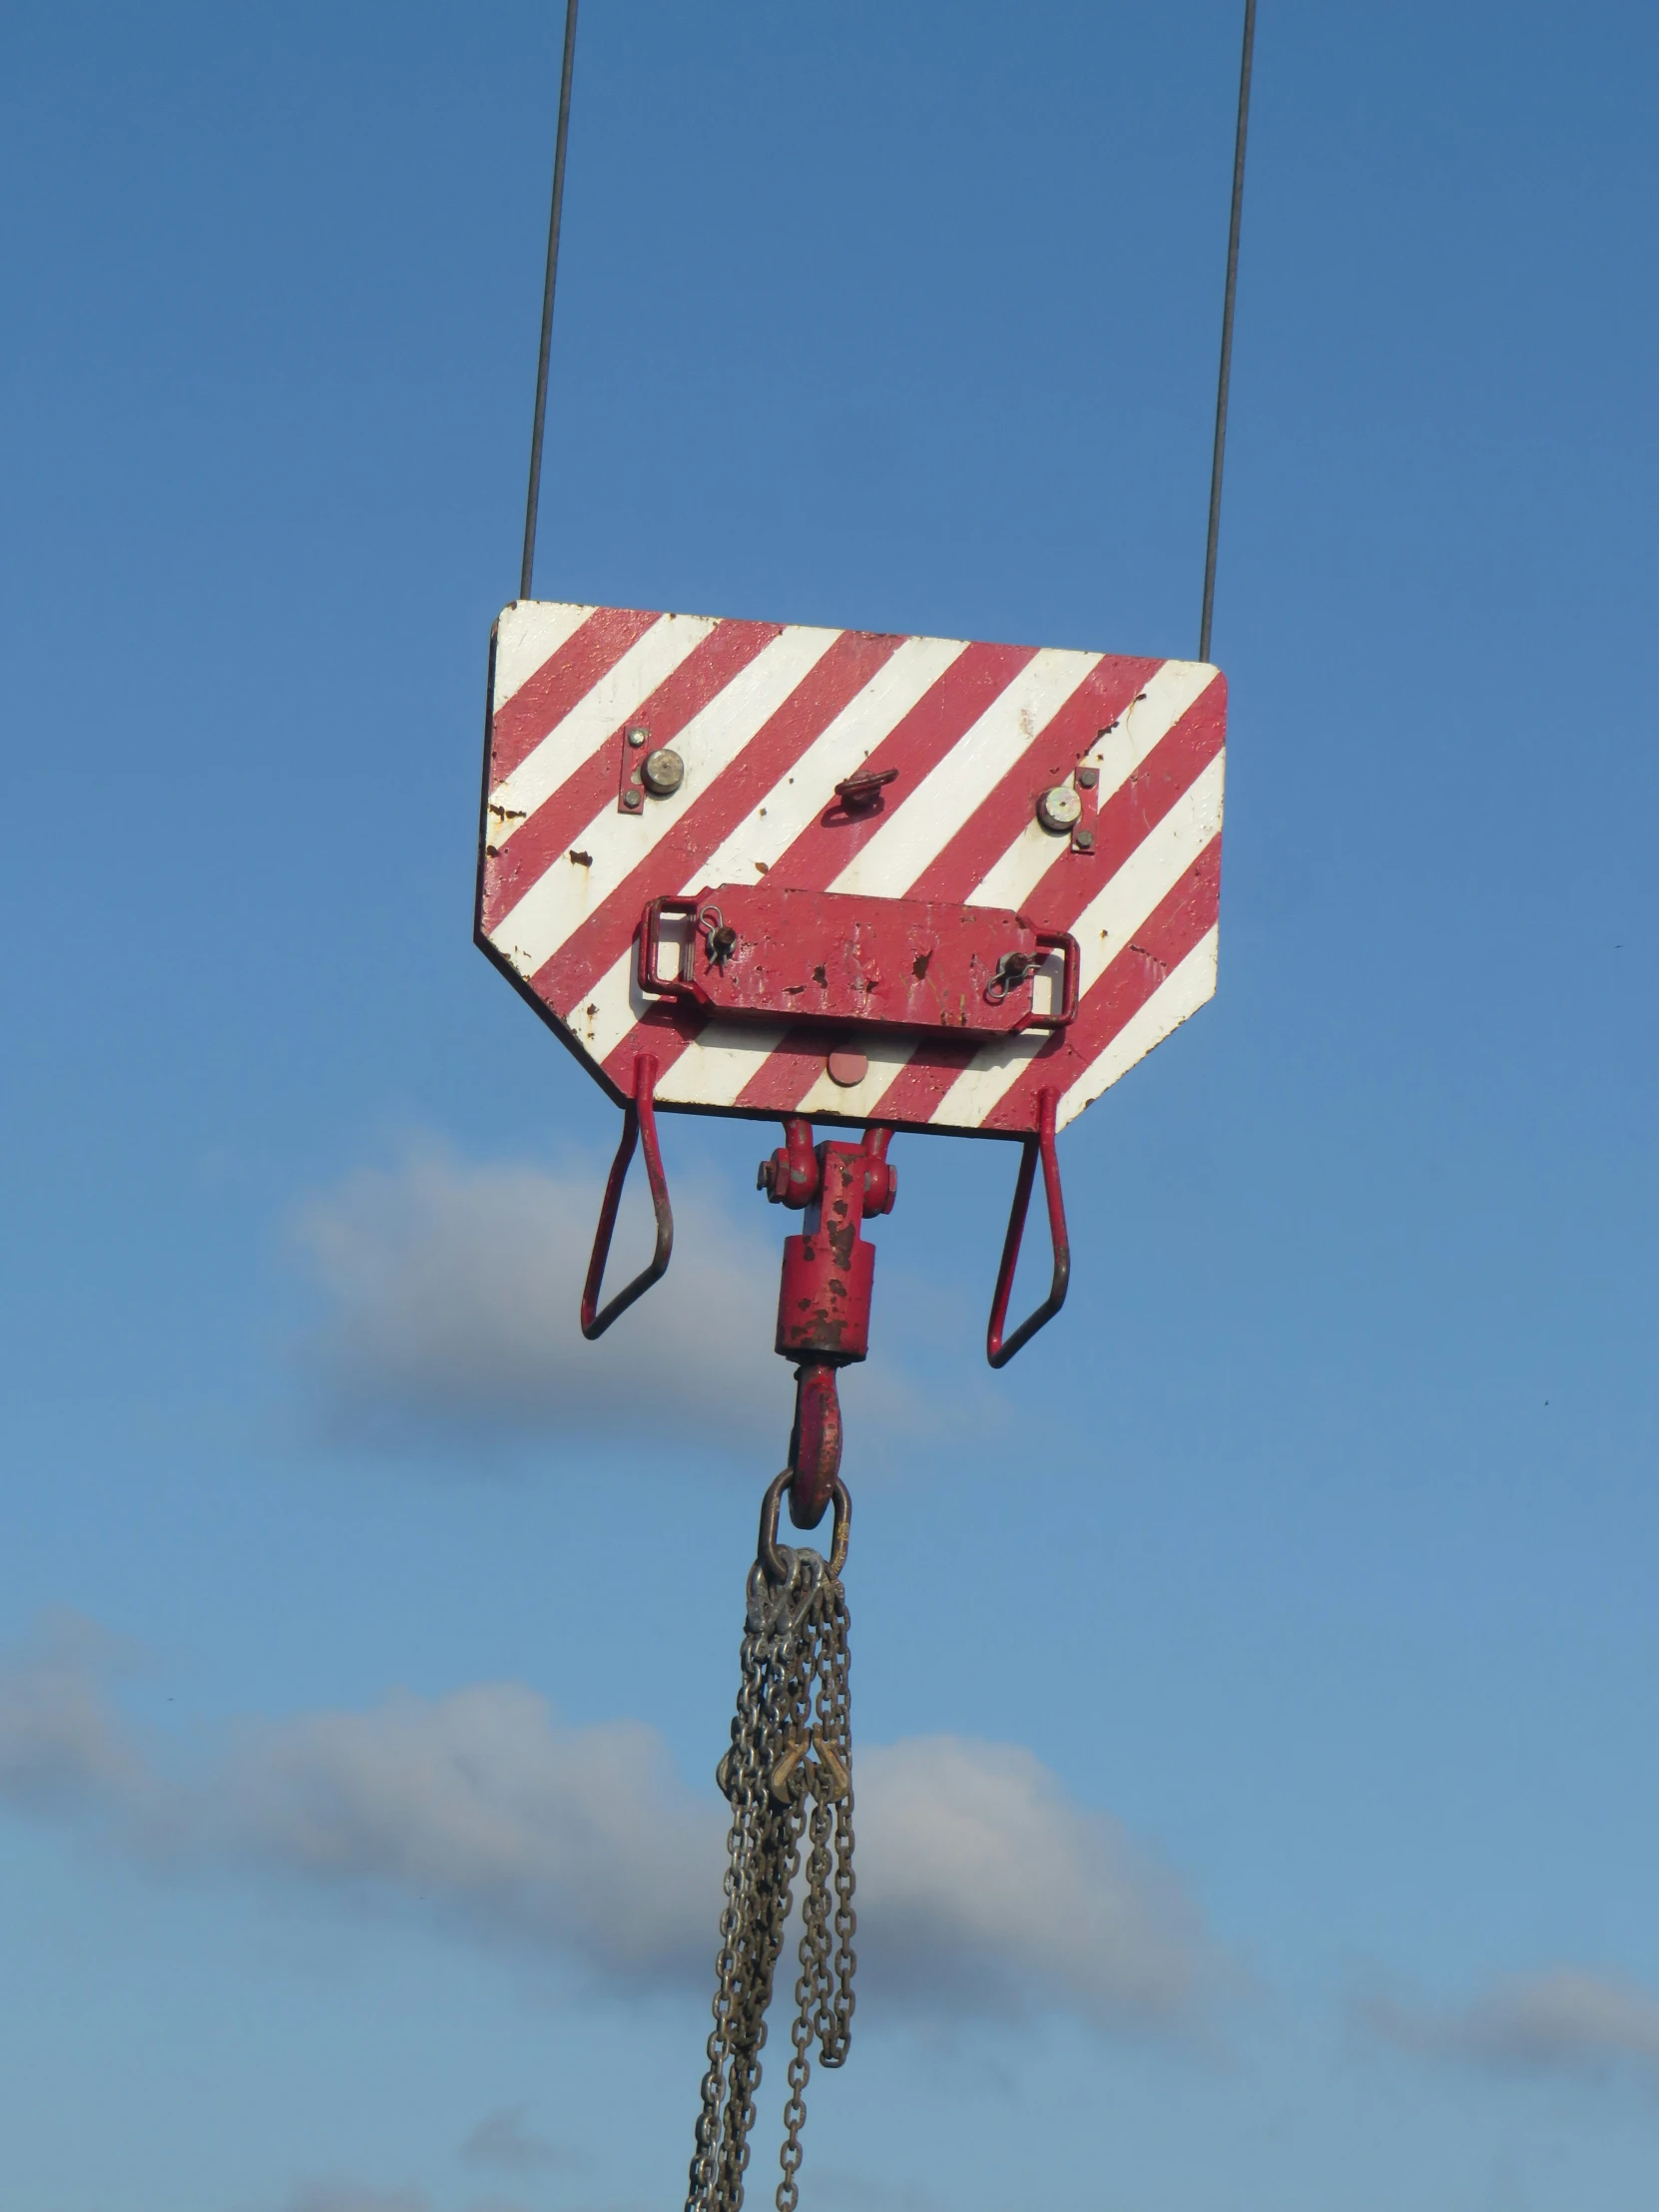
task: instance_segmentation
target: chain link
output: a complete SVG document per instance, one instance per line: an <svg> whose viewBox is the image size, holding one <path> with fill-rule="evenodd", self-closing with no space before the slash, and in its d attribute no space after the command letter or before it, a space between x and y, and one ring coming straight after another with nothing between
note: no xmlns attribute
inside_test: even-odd
<svg viewBox="0 0 1659 2212"><path fill-rule="evenodd" d="M741 2212L774 1980L806 1846L806 1872L781 2180L776 2193L777 2212L797 2212L810 2047L816 2039L824 2066L841 2065L849 2048L855 1935L847 1608L841 1581L811 1547L775 1546L781 1579L771 1579L758 1561L750 1571L737 1703L729 1748L716 1773L732 1809L710 2032L686 2212Z"/></svg>

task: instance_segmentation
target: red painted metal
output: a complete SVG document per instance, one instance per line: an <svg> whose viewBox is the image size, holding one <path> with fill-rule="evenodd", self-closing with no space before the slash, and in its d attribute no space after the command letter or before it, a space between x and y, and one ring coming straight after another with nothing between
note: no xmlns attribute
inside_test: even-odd
<svg viewBox="0 0 1659 2212"><path fill-rule="evenodd" d="M891 1130L872 1125L858 1145L830 1142L813 1147L811 1122L796 1115L786 1120L786 1144L761 1165L759 1184L773 1202L811 1213L803 1233L785 1239L775 1350L796 1362L797 1401L788 1472L791 1518L799 1528L816 1527L834 1491L841 1453L842 1429L835 1375L838 1368L866 1358L875 1254L859 1233L862 1220L890 1212L896 1197L896 1177L885 1156Z"/></svg>
<svg viewBox="0 0 1659 2212"><path fill-rule="evenodd" d="M1046 1087L1037 1094L1037 1132L1023 1141L1020 1167L987 1332L987 1360L993 1369L1004 1367L1063 1306L1069 1283L1070 1254L1055 1141L1057 1092ZM1051 1284L1047 1298L1005 1341L1003 1332L1039 1155L1042 1164L1053 1259Z"/></svg>
<svg viewBox="0 0 1659 2212"><path fill-rule="evenodd" d="M654 1096L659 1064L653 1055L641 1054L636 1061L633 1094L625 1110L623 1134L609 1176L581 1300L581 1325L584 1338L595 1340L666 1273L672 1253L673 1219L657 1135ZM655 1216L656 1240L652 1261L638 1276L601 1309L598 1303L624 1183L637 1141L642 1143Z"/></svg>
<svg viewBox="0 0 1659 2212"><path fill-rule="evenodd" d="M490 748L479 881L478 937L626 1106L582 1299L583 1332L598 1337L667 1269L673 1232L654 1119L658 1109L781 1115L786 1141L761 1168L761 1188L808 1219L786 1246L777 1343L799 1368L791 1510L821 1513L841 1449L834 1373L866 1348L874 1258L859 1229L894 1203L886 1145L893 1125L1020 1136L1022 1158L985 1342L1000 1368L1060 1309L1070 1272L1054 1132L1210 993L1218 893L1225 683L1207 666L527 602L505 611L492 644ZM601 1289L626 1172L643 1140L658 1238L651 1265L609 1301ZM1006 1308L1041 1162L1054 1265L1044 1303L1010 1332ZM815 1148L807 1102L825 1118L864 1141Z"/></svg>
<svg viewBox="0 0 1659 2212"><path fill-rule="evenodd" d="M1061 1030L1076 1013L1081 961L1077 941L1069 932L1044 930L1011 909L932 900L859 896L764 884L710 886L693 897L659 897L646 904L640 927L639 980L647 995L687 1000L706 1012L732 1017L877 1026L960 1036L996 1036L1030 1029ZM1033 1003L1037 970L1051 953L1060 955L1062 970L1057 1008L1040 1014ZM679 916L691 922L671 972L664 972L665 920Z"/></svg>
<svg viewBox="0 0 1659 2212"><path fill-rule="evenodd" d="M865 1358L875 1251L860 1238L865 1158L862 1146L827 1143L819 1150L820 1178L816 1226L786 1240L775 1349L785 1357L830 1359L841 1364Z"/></svg>
<svg viewBox="0 0 1659 2212"><path fill-rule="evenodd" d="M803 1116L790 1116L785 1120L786 1144L760 1165L757 1187L765 1192L772 1203L779 1203L794 1210L803 1210L817 1197L819 1186L819 1164L815 1149L811 1122Z"/></svg>
<svg viewBox="0 0 1659 2212"><path fill-rule="evenodd" d="M797 1527L812 1528L821 1519L839 1469L842 1445L842 1426L836 1382L836 1367L827 1362L807 1362L797 1372L797 1404L789 1454L791 1516Z"/></svg>
<svg viewBox="0 0 1659 2212"><path fill-rule="evenodd" d="M793 1115L785 1118L786 1144L760 1164L756 1186L772 1200L794 1210L804 1210L818 1198L821 1185L819 1152L815 1149L812 1123L807 1117ZM865 1130L860 1147L864 1161L861 1218L869 1219L890 1213L896 1201L897 1175L885 1156L893 1133L890 1128L872 1124Z"/></svg>

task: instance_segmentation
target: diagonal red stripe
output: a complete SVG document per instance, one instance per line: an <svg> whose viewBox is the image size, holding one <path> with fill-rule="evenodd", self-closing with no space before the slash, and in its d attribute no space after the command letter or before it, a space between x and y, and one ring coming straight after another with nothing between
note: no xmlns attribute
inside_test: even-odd
<svg viewBox="0 0 1659 2212"><path fill-rule="evenodd" d="M614 805L620 779L620 747L624 723L521 826L499 852L486 851L484 886L484 929L492 933L513 907L604 807L608 797ZM780 634L783 625L723 620L626 721L645 723L655 745L665 745Z"/></svg>
<svg viewBox="0 0 1659 2212"><path fill-rule="evenodd" d="M985 1127L1022 1131L1034 1128L1038 1090L1054 1086L1063 1094L1082 1076L1215 923L1219 909L1221 838L1216 836L1088 991L1072 1024L1032 1061L986 1118Z"/></svg>
<svg viewBox="0 0 1659 2212"><path fill-rule="evenodd" d="M871 1119L895 1122L926 1123L942 1098L975 1055L976 1040L925 1038L907 1063L899 1069L872 1111Z"/></svg>
<svg viewBox="0 0 1659 2212"><path fill-rule="evenodd" d="M1154 748L1138 771L1107 799L1095 822L1096 845L1094 855L1064 853L1026 901L1024 911L1043 928L1067 929L1165 817L1222 748L1225 736L1225 684L1218 678ZM927 1122L971 1056L955 1040L921 1048L895 1077L872 1111L872 1119ZM983 879L983 867L971 881Z"/></svg>
<svg viewBox="0 0 1659 2212"><path fill-rule="evenodd" d="M826 1028L803 1025L790 1029L739 1094L736 1104L743 1109L792 1114L825 1071L828 1047L834 1038Z"/></svg>
<svg viewBox="0 0 1659 2212"><path fill-rule="evenodd" d="M908 895L963 899L1008 845L1008 823L1027 820L1034 795L1069 776L1080 758L1131 703L1161 662L1113 656L1097 663L1032 741L1021 757L910 887ZM884 1119L924 1118L974 1054L973 1040L925 1039L882 1096L879 1111ZM781 1112L794 1111L824 1071L825 1032L805 1028L791 1032L741 1094L739 1104Z"/></svg>
<svg viewBox="0 0 1659 2212"><path fill-rule="evenodd" d="M490 783L492 791L506 778L661 617L655 612L600 607L536 670L492 716L490 748Z"/></svg>
<svg viewBox="0 0 1659 2212"><path fill-rule="evenodd" d="M1068 778L1099 737L1130 706L1162 662L1109 656L1095 667L1036 736L1016 764L982 802L909 889L909 896L965 899L1009 846L1009 822L1022 826L1030 821L1036 796Z"/></svg>
<svg viewBox="0 0 1659 2212"><path fill-rule="evenodd" d="M694 880L703 863L889 659L902 640L891 635L844 631L721 776L684 811L671 830L534 975L532 986L543 1000L561 1012L622 954L635 933L646 900L666 888Z"/></svg>
<svg viewBox="0 0 1659 2212"><path fill-rule="evenodd" d="M1137 772L1106 801L1097 818L1095 855L1065 855L1025 903L1025 910L1041 927L1067 929L1221 751L1225 735L1226 680L1217 678L1157 745ZM872 1110L869 1119L924 1125L972 1055L972 1048L953 1039L924 1040ZM794 1112L823 1072L827 1033L805 1026L790 1032L756 1072L736 1103L741 1109L782 1113ZM653 1015L629 1034L604 1063L608 1074L625 1085L631 1078L635 1055L648 1044L667 1068L702 1024L695 1018ZM1001 839L982 866L966 842L957 848L958 881L937 895L965 895L1007 843L1005 813ZM822 826L816 824L780 860L773 872L777 880L798 882L797 851L822 852ZM1117 662L1116 668L1136 675L1135 690L1158 662ZM993 1113L989 1126L1028 1126L1038 1083L1033 1083L1025 1121L1008 1125ZM850 848L842 840L826 880L832 879ZM1093 703L1080 700L1081 728L1095 711ZM1086 1009L1105 980L1102 976L1085 999ZM1053 1046L1033 1064L1049 1066ZM1068 770L1085 746L1080 743L1067 762Z"/></svg>
<svg viewBox="0 0 1659 2212"><path fill-rule="evenodd" d="M827 799L826 811L839 818L828 829L822 818L800 834L773 865L772 880L795 887L825 887L875 828L891 816L894 792L913 791L920 778L967 730L1035 655L1038 649L971 644L875 748L864 765L873 772L896 766L901 774L899 786L890 787L886 805L864 822L848 819ZM606 1071L620 1081L630 1079L634 1060L643 1043L638 1025L605 1060ZM653 1026L650 1049L659 1053L665 1071L684 1046L670 1047Z"/></svg>
<svg viewBox="0 0 1659 2212"><path fill-rule="evenodd" d="M920 782L1035 656L1037 649L972 643L874 749L859 773L898 770L897 781L886 789L883 805L864 816L848 817L827 797L826 814L804 830L780 858L773 873L793 887L827 888L862 845L908 800Z"/></svg>

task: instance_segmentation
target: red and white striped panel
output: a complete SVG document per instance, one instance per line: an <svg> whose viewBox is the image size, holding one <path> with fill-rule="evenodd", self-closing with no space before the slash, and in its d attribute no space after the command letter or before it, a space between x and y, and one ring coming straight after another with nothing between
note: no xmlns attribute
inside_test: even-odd
<svg viewBox="0 0 1659 2212"><path fill-rule="evenodd" d="M499 616L494 639L477 938L614 1090L627 1092L640 1050L659 1057L658 1099L664 1107L1014 1134L1033 1127L1039 1090L1056 1086L1063 1126L1205 1001L1215 988L1226 694L1225 679L1207 664L521 601ZM647 899L765 877L776 884L1016 908L1044 929L1074 932L1083 956L1079 1012L1065 1030L968 1041L867 1030L830 1040L822 1029L719 1019L641 995L634 938ZM628 815L618 807L626 728L634 724L685 761L682 787ZM1092 853L1037 823L1036 796L1094 766ZM864 767L897 770L877 812L847 815L833 789ZM830 1080L827 1045L839 1040L867 1054L868 1074L851 1089Z"/></svg>

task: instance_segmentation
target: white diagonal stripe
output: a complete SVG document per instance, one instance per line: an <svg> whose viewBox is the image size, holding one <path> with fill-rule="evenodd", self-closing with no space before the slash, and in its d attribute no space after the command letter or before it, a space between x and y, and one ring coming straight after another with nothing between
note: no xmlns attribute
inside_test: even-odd
<svg viewBox="0 0 1659 2212"><path fill-rule="evenodd" d="M687 892L708 884L758 881L797 837L834 803L834 786L855 772L904 717L912 711L966 649L965 641L907 638L712 854L697 879L684 887Z"/></svg>
<svg viewBox="0 0 1659 2212"><path fill-rule="evenodd" d="M533 974L674 827L699 794L707 791L807 677L841 633L796 625L783 631L681 729L673 744L685 763L685 779L675 795L648 800L640 815L623 815L614 795L577 835L572 846L588 855L581 865L561 854L530 886L490 936L522 973Z"/></svg>
<svg viewBox="0 0 1659 2212"><path fill-rule="evenodd" d="M1217 757L1113 875L1073 926L1080 948L1080 994L1084 996L1214 837L1221 825L1224 784L1224 756ZM1025 1031L983 1049L953 1083L929 1119L935 1125L980 1127L1046 1040L1046 1031Z"/></svg>
<svg viewBox="0 0 1659 2212"><path fill-rule="evenodd" d="M1081 952L1080 992L1086 993L1221 829L1225 781L1225 752L1216 756L1107 882L1072 926Z"/></svg>
<svg viewBox="0 0 1659 2212"><path fill-rule="evenodd" d="M920 1038L895 1031L872 1031L842 1038L826 1037L826 1057L831 1041L854 1046L867 1055L868 1071L860 1084L844 1087L830 1080L827 1067L821 1071L797 1109L808 1114L839 1112L867 1119L873 1116L880 1098L917 1049Z"/></svg>
<svg viewBox="0 0 1659 2212"><path fill-rule="evenodd" d="M660 1002L645 996L637 986L635 946L631 947L564 1012L564 1019L582 1038L595 1059L602 1061L619 1045L650 1006Z"/></svg>
<svg viewBox="0 0 1659 2212"><path fill-rule="evenodd" d="M1137 1011L1058 1102L1057 1127L1064 1127L1212 996L1216 988L1218 929L1213 925L1195 947L1172 970L1154 994Z"/></svg>
<svg viewBox="0 0 1659 2212"><path fill-rule="evenodd" d="M597 609L568 603L518 602L503 610L496 623L493 705L498 712Z"/></svg>
<svg viewBox="0 0 1659 2212"><path fill-rule="evenodd" d="M1085 757L1101 770L1099 790L1102 801L1118 789L1142 766L1153 749L1216 680L1219 671L1207 664L1167 660L1157 669L1143 690Z"/></svg>
<svg viewBox="0 0 1659 2212"><path fill-rule="evenodd" d="M1154 670L1145 688L1084 758L1099 768L1102 803L1122 786L1214 680L1215 671L1204 664L1169 662ZM810 1115L836 1112L866 1117L874 1113L885 1090L914 1054L919 1039L900 1033L875 1031L857 1040L869 1059L868 1073L857 1086L842 1087L822 1071L799 1103L799 1110ZM1070 842L1043 830L1033 817L1024 834L970 895L967 903L1018 908ZM755 830L748 826L722 848L730 859L684 887L689 892L709 883L739 879L739 856ZM819 784L830 787L845 770L837 765L835 775L820 775ZM909 647L932 645L938 641L910 640ZM767 810L776 810L777 795L768 795ZM627 1032L621 1028L607 1050Z"/></svg>
<svg viewBox="0 0 1659 2212"><path fill-rule="evenodd" d="M706 1025L662 1076L657 1095L669 1102L732 1105L786 1035L786 1025L714 1021Z"/></svg>
<svg viewBox="0 0 1659 2212"><path fill-rule="evenodd" d="M711 618L665 615L637 640L490 795L493 838L499 848L523 821L548 799L689 656L717 625Z"/></svg>
<svg viewBox="0 0 1659 2212"><path fill-rule="evenodd" d="M1144 690L1081 759L1098 770L1097 803L1101 807L1130 779L1214 680L1216 671L1203 663L1165 662L1152 674ZM969 894L966 904L1021 909L1044 876L1070 849L1070 839L1045 830L1032 813L1019 835Z"/></svg>
<svg viewBox="0 0 1659 2212"><path fill-rule="evenodd" d="M912 788L830 886L833 891L895 896L904 893L1103 657L1098 654L1046 649L1039 651L938 763Z"/></svg>
<svg viewBox="0 0 1659 2212"><path fill-rule="evenodd" d="M853 773L899 722L912 710L966 648L962 641L907 639L892 655L680 888L682 896L721 882L757 883L803 830L832 803L835 784ZM635 988L632 948L567 1009L561 1008L602 1060L621 1043L648 1003ZM513 958L508 938L499 930L495 938Z"/></svg>
<svg viewBox="0 0 1659 2212"><path fill-rule="evenodd" d="M760 879L753 863L758 857L772 863L799 831L819 811L824 792L857 763L840 757L818 762L807 782L809 799L798 801L799 776L818 751L815 746L754 811L743 828L724 842L716 855L681 886L683 895L725 881ZM652 1002L638 991L633 948L566 1008L559 1009L596 1058L604 1059L622 1042ZM1132 772L1213 679L1214 672L1201 664L1170 664L1181 680L1160 687L1157 673L1149 683L1143 700L1135 704L1143 725L1136 734L1133 753L1123 744L1112 750L1121 722L1094 751L1104 773L1115 775L1114 791ZM807 1112L835 1110L851 1114L871 1113L885 1087L913 1055L917 1040L900 1034L873 1032L862 1043L870 1058L870 1071L862 1083L846 1091L830 1082L827 1072L814 1081L799 1110ZM985 1046L963 1073L964 1078L985 1069L989 1054L1008 1070L985 1110L987 1114L1040 1044L1047 1032L1025 1032L1022 1047L1017 1039ZM866 700L879 682L879 676L847 706L838 722L850 717L860 736L860 760L885 731L866 722ZM1133 899L1136 876L1130 872L1144 845L1103 888L1108 903L1126 891ZM1076 934L1092 929L1095 954L1104 949L1099 930L1113 926L1109 910L1093 920L1098 899L1077 923ZM1085 946L1081 987L1086 988L1104 965ZM919 660L910 662L903 688L906 700L925 664ZM911 640L894 655L888 669L912 646L940 646L943 641ZM892 711L888 728L909 708L889 698L882 704ZM1128 925L1136 926L1167 891L1160 890ZM936 1123L945 1117L954 1088L933 1115ZM1222 768L1218 758L1203 774L1219 780ZM740 865L739 853L747 849L750 856L747 870ZM977 891L969 903L993 903ZM1150 843L1166 826L1163 822L1152 830ZM837 726L832 723L824 735L827 740ZM1019 1050L1010 1061L1005 1056L1017 1045ZM1046 842L1065 844L1042 833ZM1205 779L1199 778L1192 789L1196 792ZM1207 810L1208 800L1199 801L1201 810ZM724 1059L718 1063L723 1070L730 1064ZM953 1111L946 1118L960 1123ZM727 1024L728 1034L738 1025Z"/></svg>

